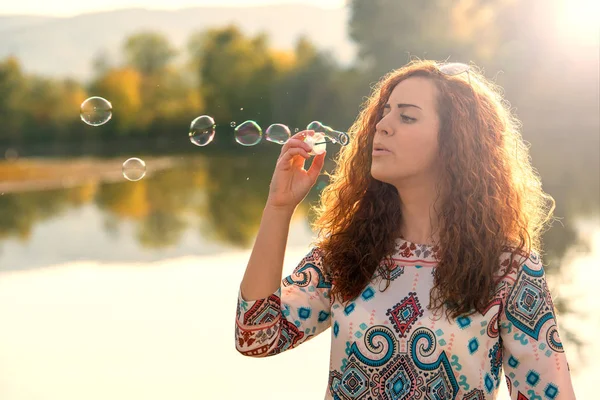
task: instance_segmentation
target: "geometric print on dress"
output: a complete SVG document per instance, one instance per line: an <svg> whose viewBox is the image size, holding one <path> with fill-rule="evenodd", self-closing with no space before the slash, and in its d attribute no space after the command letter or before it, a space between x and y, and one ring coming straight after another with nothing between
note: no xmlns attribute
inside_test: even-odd
<svg viewBox="0 0 600 400"><path fill-rule="evenodd" d="M401 276L404 272L404 269L405 267L401 265L396 265L390 272L389 280L392 281L396 279Z"/></svg>
<svg viewBox="0 0 600 400"><path fill-rule="evenodd" d="M502 369L503 355L502 346L502 340L497 341L490 350L488 356L490 360L490 371L495 382L495 386L499 388L500 382L500 373Z"/></svg>
<svg viewBox="0 0 600 400"><path fill-rule="evenodd" d="M553 309L552 300L545 283L543 267L538 270L530 269L527 265L523 265L515 284L508 297L506 304L506 318L518 328L532 338L539 340L540 331L545 322L553 318Z"/></svg>
<svg viewBox="0 0 600 400"><path fill-rule="evenodd" d="M417 297L415 292L409 292L409 295L405 297L402 301L391 308L387 310L386 314L392 323L396 332L398 333L400 337L406 337L406 334L418 319L423 316L424 312Z"/></svg>
<svg viewBox="0 0 600 400"><path fill-rule="evenodd" d="M272 294L268 298L259 300L245 313L243 321L244 325L260 325L274 322L280 318L281 314L281 301L279 296Z"/></svg>
<svg viewBox="0 0 600 400"><path fill-rule="evenodd" d="M282 352L290 348L295 347L300 340L304 338L305 334L298 329L294 324L282 318L280 327L281 331L277 345L277 346L272 353L274 355Z"/></svg>
<svg viewBox="0 0 600 400"><path fill-rule="evenodd" d="M546 333L546 340L548 347L556 352L561 353L565 352L564 351L563 346L559 336L558 330L556 325L554 325L550 327Z"/></svg>
<svg viewBox="0 0 600 400"><path fill-rule="evenodd" d="M261 327L254 330L242 330L239 335L240 347L244 345L250 346L255 342L260 344L268 343L257 348L243 352L243 354L253 356L259 356L265 354L269 351L269 340L279 331L280 335L278 341L277 346L272 353L272 356L297 345L300 340L305 336L304 332L300 332L296 326L281 316L281 300L279 296L272 294L268 298L259 300L244 314L243 324Z"/></svg>
<svg viewBox="0 0 600 400"><path fill-rule="evenodd" d="M484 400L485 396L483 390L476 388L466 394L463 400Z"/></svg>
<svg viewBox="0 0 600 400"><path fill-rule="evenodd" d="M402 236L399 237L404 240L396 245L395 252L403 258L419 257L426 259L439 259L439 255L440 247L436 245L432 247L428 245L422 244L417 244L406 241Z"/></svg>
<svg viewBox="0 0 600 400"><path fill-rule="evenodd" d="M315 287L317 289L331 289L331 283L324 274L322 270L318 267L314 263L320 255L316 254L319 250L315 247L300 263L301 267L295 269L291 275L282 280L283 286L286 287L293 285L304 287L308 286L313 280L312 274L316 274L318 278Z"/></svg>
<svg viewBox="0 0 600 400"><path fill-rule="evenodd" d="M430 399L455 399L459 391L459 387L446 353L442 351L435 361L429 362L436 349L433 332L427 328L421 327L414 332L408 342L409 353L399 352L397 338L390 328L380 325L375 325L368 329L363 337L362 347L366 352L360 349L356 342L347 349L348 361L342 371L330 371L328 384L330 392L335 400L357 399L368 400L383 399L404 400L421 398Z"/></svg>
<svg viewBox="0 0 600 400"><path fill-rule="evenodd" d="M426 381L424 390L426 394L426 399L455 399L459 389L458 384L445 350L441 352L436 360L432 362L426 362L425 359L429 360L436 350L436 345L435 334L429 328L421 327L414 331L409 341L408 347L414 364L420 369L427 372L423 373Z"/></svg>

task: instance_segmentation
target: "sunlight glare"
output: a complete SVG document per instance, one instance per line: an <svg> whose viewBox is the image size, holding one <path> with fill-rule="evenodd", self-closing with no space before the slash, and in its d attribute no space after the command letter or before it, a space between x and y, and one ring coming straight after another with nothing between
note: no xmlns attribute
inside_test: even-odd
<svg viewBox="0 0 600 400"><path fill-rule="evenodd" d="M600 3L596 0L562 0L557 11L559 12L558 27L562 37L572 42L573 45L586 45L598 43L600 32Z"/></svg>

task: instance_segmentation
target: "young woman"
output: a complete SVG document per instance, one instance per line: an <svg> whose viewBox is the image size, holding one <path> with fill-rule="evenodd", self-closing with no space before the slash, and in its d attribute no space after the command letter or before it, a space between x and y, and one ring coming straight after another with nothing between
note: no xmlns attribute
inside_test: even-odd
<svg viewBox="0 0 600 400"><path fill-rule="evenodd" d="M323 191L316 224L319 235L314 247L289 277L280 280L290 221L295 209L314 184L323 165L324 154L315 157L309 170L302 168L311 148L303 140L311 131L298 133L283 146L275 169L259 232L240 288L236 328L236 347L241 354L259 357L270 356L295 347L331 327L330 371L326 399L496 399L502 371L513 400L574 399L570 374L540 256L540 237L553 213L554 200L543 191L514 118L496 86L465 64L440 64L430 61L414 61L382 78L349 132L352 141L342 149L329 186Z"/></svg>

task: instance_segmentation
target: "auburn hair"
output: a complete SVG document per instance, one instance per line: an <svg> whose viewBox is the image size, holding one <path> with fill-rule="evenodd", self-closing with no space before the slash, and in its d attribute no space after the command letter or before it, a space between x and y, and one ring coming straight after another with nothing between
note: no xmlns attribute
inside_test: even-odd
<svg viewBox="0 0 600 400"><path fill-rule="evenodd" d="M333 281L331 295L344 303L355 299L376 275L388 278L402 217L399 193L394 186L374 179L370 174L373 138L384 107L392 91L398 83L411 77L423 77L431 80L437 88L437 110L440 122L438 135L440 168L435 211L438 221L437 266L434 271L434 285L431 291L429 308L439 312L444 306L446 317L457 317L483 311L492 299L498 281L512 271L508 267L499 278L501 253L511 251L510 265L514 265L513 257L534 252L541 253L541 236L551 219L555 204L553 198L542 190L541 180L531 164L528 146L522 139L519 122L504 99L498 86L487 80L473 65L468 71L452 76L442 74L436 61L414 60L403 67L387 74L374 87L349 131L350 141L337 155L329 184L322 192L319 204L314 209L316 217L312 225L318 233L316 243L323 257L325 271Z"/></svg>

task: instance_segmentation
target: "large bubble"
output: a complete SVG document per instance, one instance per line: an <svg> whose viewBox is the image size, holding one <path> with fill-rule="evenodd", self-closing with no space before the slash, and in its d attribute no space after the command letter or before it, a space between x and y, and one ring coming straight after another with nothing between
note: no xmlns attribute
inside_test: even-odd
<svg viewBox="0 0 600 400"><path fill-rule="evenodd" d="M190 126L189 134L189 138L191 142L195 145L200 146L205 146L209 144L214 139L215 133L215 129L216 125L214 119L207 115L202 115L193 120Z"/></svg>
<svg viewBox="0 0 600 400"><path fill-rule="evenodd" d="M133 157L135 158L130 158L125 161L122 166L122 171L123 177L130 181L139 181L145 176L146 172L146 164L142 159Z"/></svg>
<svg viewBox="0 0 600 400"><path fill-rule="evenodd" d="M269 141L279 144L283 144L287 142L291 136L291 132L289 128L285 125L281 124L271 124L267 129L265 133L265 138Z"/></svg>
<svg viewBox="0 0 600 400"><path fill-rule="evenodd" d="M262 135L262 129L255 121L249 120L242 123L235 128L235 138L236 142L244 146L253 146L257 144L261 141Z"/></svg>
<svg viewBox="0 0 600 400"><path fill-rule="evenodd" d="M80 115L81 120L87 124L93 126L99 126L104 124L110 120L112 116L112 106L110 102L102 97L95 96L87 99L81 104Z"/></svg>

